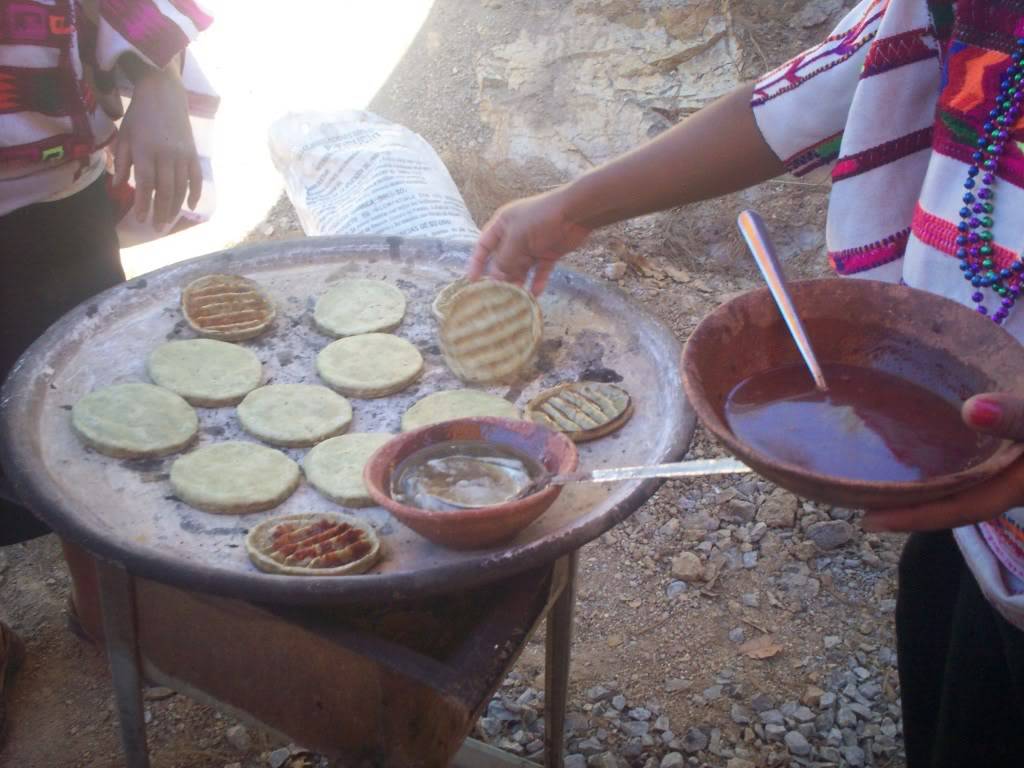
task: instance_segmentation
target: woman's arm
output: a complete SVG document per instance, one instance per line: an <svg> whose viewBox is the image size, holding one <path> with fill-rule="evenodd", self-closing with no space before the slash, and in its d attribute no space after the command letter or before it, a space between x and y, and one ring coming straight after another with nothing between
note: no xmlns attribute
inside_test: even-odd
<svg viewBox="0 0 1024 768"><path fill-rule="evenodd" d="M756 124L751 105L752 84L738 88L646 144L550 192L510 203L498 211L485 227L471 260L470 277L475 280L486 272L497 278L523 284L533 269L533 291L540 294L557 259L581 245L593 230L619 221L730 193L783 174L785 167L765 141Z"/></svg>

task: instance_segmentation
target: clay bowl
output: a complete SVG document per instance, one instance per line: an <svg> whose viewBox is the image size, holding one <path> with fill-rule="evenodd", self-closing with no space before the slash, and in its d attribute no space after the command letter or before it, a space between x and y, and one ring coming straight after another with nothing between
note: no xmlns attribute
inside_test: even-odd
<svg viewBox="0 0 1024 768"><path fill-rule="evenodd" d="M843 363L882 370L920 385L958 406L971 395L988 391L1024 393L1024 348L1008 333L970 309L942 297L903 286L854 279L825 279L791 283L791 293L821 363ZM724 405L733 387L757 372L802 361L767 288L741 295L716 309L702 321L685 346L682 359L685 390L703 425L734 454L762 476L804 498L851 508L881 508L921 504L964 490L1001 472L1024 453L1024 444L1002 442L984 461L961 472L914 482L872 482L819 474L765 455L737 439L724 420Z"/></svg>
<svg viewBox="0 0 1024 768"><path fill-rule="evenodd" d="M391 473L402 461L416 451L437 443L459 440L485 441L509 447L535 459L553 474L572 472L578 467L578 453L575 445L567 436L531 422L497 418L467 418L431 425L399 435L384 445L372 455L364 470L364 481L375 502L387 509L401 522L435 544L452 549L474 549L490 547L508 541L545 512L559 496L562 488L552 486L524 498L491 507L443 512L427 511L396 502L390 497Z"/></svg>

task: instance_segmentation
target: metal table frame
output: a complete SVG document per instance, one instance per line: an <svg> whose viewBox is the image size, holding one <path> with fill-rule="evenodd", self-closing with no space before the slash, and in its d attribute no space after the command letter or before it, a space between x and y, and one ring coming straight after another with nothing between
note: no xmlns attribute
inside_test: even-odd
<svg viewBox="0 0 1024 768"><path fill-rule="evenodd" d="M127 768L150 768L142 691L146 680L178 690L185 688L175 680L150 671L146 674L144 660L141 655L136 620L136 578L120 564L96 560L106 649L110 667ZM552 578L545 611L540 616L547 619L545 645L545 750L545 765L551 768L561 768L564 763L564 740L574 616L578 551L574 551L552 564ZM451 764L457 768L534 768L536 764L468 737ZM181 692L215 707L219 702L203 695L202 691L189 688ZM506 672L514 663L531 631L505 665ZM489 692L476 706L478 712L491 697Z"/></svg>

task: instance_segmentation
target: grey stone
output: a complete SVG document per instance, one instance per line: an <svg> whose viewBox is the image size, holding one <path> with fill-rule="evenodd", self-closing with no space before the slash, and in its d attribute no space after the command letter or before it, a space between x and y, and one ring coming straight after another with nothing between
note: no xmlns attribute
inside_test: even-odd
<svg viewBox="0 0 1024 768"><path fill-rule="evenodd" d="M603 745L595 737L590 737L578 743L577 748L579 752L588 757L595 755L603 751L604 749Z"/></svg>
<svg viewBox="0 0 1024 768"><path fill-rule="evenodd" d="M756 566L758 559L758 553L754 550L743 553L742 558L743 567L747 569L752 569Z"/></svg>
<svg viewBox="0 0 1024 768"><path fill-rule="evenodd" d="M858 768L865 765L866 755L863 749L858 746L844 746L839 749L844 761L853 768Z"/></svg>
<svg viewBox="0 0 1024 768"><path fill-rule="evenodd" d="M842 728L846 728L855 727L857 722L856 714L847 706L843 706L839 708L837 716L837 724Z"/></svg>
<svg viewBox="0 0 1024 768"><path fill-rule="evenodd" d="M753 719L753 716L750 710L746 707L737 703L732 705L730 714L733 721L734 722L740 725L746 725L751 723Z"/></svg>
<svg viewBox="0 0 1024 768"><path fill-rule="evenodd" d="M746 593L741 596L741 602L744 606L756 608L760 606L760 600L757 593Z"/></svg>
<svg viewBox="0 0 1024 768"><path fill-rule="evenodd" d="M639 738L647 735L650 729L650 723L643 721L626 721L621 724L622 731L628 736L632 738Z"/></svg>
<svg viewBox="0 0 1024 768"><path fill-rule="evenodd" d="M586 768L587 764L586 756L578 753L568 754L564 759L564 768Z"/></svg>
<svg viewBox="0 0 1024 768"><path fill-rule="evenodd" d="M841 644L841 638L838 636L825 636L823 642L824 642L824 646L827 650L835 648Z"/></svg>
<svg viewBox="0 0 1024 768"><path fill-rule="evenodd" d="M684 736L682 742L682 747L685 752L692 754L702 751L707 748L709 740L708 736L703 730L694 727L689 729Z"/></svg>
<svg viewBox="0 0 1024 768"><path fill-rule="evenodd" d="M867 721L876 719L875 713L868 707L856 702L852 702L847 706L860 718Z"/></svg>
<svg viewBox="0 0 1024 768"><path fill-rule="evenodd" d="M821 550L826 551L835 549L846 544L853 538L855 530L851 524L842 520L830 520L815 523L808 527L805 535Z"/></svg>
<svg viewBox="0 0 1024 768"><path fill-rule="evenodd" d="M793 712L792 717L801 722L809 722L814 720L815 715L807 706L800 706Z"/></svg>
<svg viewBox="0 0 1024 768"><path fill-rule="evenodd" d="M883 735L890 737L895 737L898 732L898 728L895 722L891 718L885 717L880 726L880 730Z"/></svg>
<svg viewBox="0 0 1024 768"><path fill-rule="evenodd" d="M711 702L716 700L722 697L722 685L715 685L704 690L702 695L706 701Z"/></svg>
<svg viewBox="0 0 1024 768"><path fill-rule="evenodd" d="M618 768L618 762L615 756L610 752L605 752L589 757L587 763L590 768Z"/></svg>
<svg viewBox="0 0 1024 768"><path fill-rule="evenodd" d="M784 740L789 751L796 756L805 756L809 754L811 750L811 746L804 735L797 731L790 731L785 735Z"/></svg>
<svg viewBox="0 0 1024 768"><path fill-rule="evenodd" d="M765 693L759 693L751 700L750 705L752 710L757 713L761 713L774 708L774 703L772 697Z"/></svg>
<svg viewBox="0 0 1024 768"><path fill-rule="evenodd" d="M726 764L726 768L757 768L753 762L742 758L734 757L729 759Z"/></svg>
<svg viewBox="0 0 1024 768"><path fill-rule="evenodd" d="M286 747L274 750L270 753L267 759L271 768L281 768L289 758L291 755L290 750Z"/></svg>
<svg viewBox="0 0 1024 768"><path fill-rule="evenodd" d="M614 709L621 712L625 708L626 704L626 698L620 694L613 697L611 702Z"/></svg>
<svg viewBox="0 0 1024 768"><path fill-rule="evenodd" d="M685 581L677 580L673 580L668 586L666 590L666 595L668 599L674 599L687 591L688 587Z"/></svg>
<svg viewBox="0 0 1024 768"><path fill-rule="evenodd" d="M751 503L738 498L734 498L727 502L719 512L719 517L722 522L734 525L743 525L753 521L756 510L755 506Z"/></svg>
<svg viewBox="0 0 1024 768"><path fill-rule="evenodd" d="M818 715L815 719L814 724L816 729L820 732L828 732L835 724L835 714L830 710L826 710Z"/></svg>
<svg viewBox="0 0 1024 768"><path fill-rule="evenodd" d="M654 731L667 732L671 730L669 717L666 715L660 715L657 719L654 725Z"/></svg>
<svg viewBox="0 0 1024 768"><path fill-rule="evenodd" d="M586 697L589 702L594 703L605 701L612 697L612 691L603 686L598 685L590 688L586 692Z"/></svg>
<svg viewBox="0 0 1024 768"><path fill-rule="evenodd" d="M736 627L728 632L728 637L730 641L736 643L740 643L744 641L745 635L744 629L741 627Z"/></svg>
<svg viewBox="0 0 1024 768"><path fill-rule="evenodd" d="M512 739L507 738L503 738L498 741L497 746L500 749L504 751L519 755L523 754L525 750L520 743Z"/></svg>
<svg viewBox="0 0 1024 768"><path fill-rule="evenodd" d="M248 752L252 745L250 736L246 728L240 724L228 728L225 735L228 742L233 748L240 752Z"/></svg>
<svg viewBox="0 0 1024 768"><path fill-rule="evenodd" d="M881 686L876 683L868 683L859 687L860 693L866 698L870 700L876 699L881 694Z"/></svg>
<svg viewBox="0 0 1024 768"><path fill-rule="evenodd" d="M490 717L483 717L479 719L478 724L485 735L492 737L494 737L500 734L502 729L501 721L496 718Z"/></svg>
<svg viewBox="0 0 1024 768"><path fill-rule="evenodd" d="M842 757L839 749L829 746L820 748L819 755L823 761L834 764L837 764L841 761Z"/></svg>
<svg viewBox="0 0 1024 768"><path fill-rule="evenodd" d="M671 693L689 690L691 686L690 682L686 680L677 678L673 678L665 681L665 690Z"/></svg>
<svg viewBox="0 0 1024 768"><path fill-rule="evenodd" d="M835 694L832 692L826 692L821 696L819 706L822 708L828 708L835 704L836 698Z"/></svg>
<svg viewBox="0 0 1024 768"><path fill-rule="evenodd" d="M788 731L784 725L776 724L768 724L764 728L766 739L771 742L782 741Z"/></svg>
<svg viewBox="0 0 1024 768"><path fill-rule="evenodd" d="M660 768L678 768L684 764L684 758L682 754L678 752L670 752L663 757L660 764Z"/></svg>
<svg viewBox="0 0 1024 768"><path fill-rule="evenodd" d="M544 741L539 739L535 739L535 740L526 745L526 753L529 755L539 754L544 748Z"/></svg>
<svg viewBox="0 0 1024 768"><path fill-rule="evenodd" d="M645 721L651 719L651 712L649 709L642 707L637 707L629 710L628 715L631 719Z"/></svg>
<svg viewBox="0 0 1024 768"><path fill-rule="evenodd" d="M783 725L785 721L781 711L774 709L759 712L760 720L766 725Z"/></svg>
<svg viewBox="0 0 1024 768"><path fill-rule="evenodd" d="M844 508L834 508L828 511L830 516L833 520L839 520L848 521L852 519L855 514L853 510Z"/></svg>

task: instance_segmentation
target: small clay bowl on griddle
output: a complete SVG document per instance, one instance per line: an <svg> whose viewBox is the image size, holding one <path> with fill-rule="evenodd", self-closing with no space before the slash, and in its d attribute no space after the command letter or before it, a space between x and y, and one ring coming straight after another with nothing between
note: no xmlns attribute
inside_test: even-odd
<svg viewBox="0 0 1024 768"><path fill-rule="evenodd" d="M992 391L1024 394L1024 347L991 320L949 299L903 286L864 280L832 278L791 283L789 290L821 363L841 363L884 371L910 381L958 405L974 394ZM802 361L767 288L742 295L717 308L702 321L685 346L682 361L685 391L702 424L731 452L764 477L799 496L837 506L874 509L922 504L966 489L999 474L1024 453L1024 444L1002 441L983 461L962 471L912 482L876 482L820 474L766 455L736 438L723 413L731 390L754 374Z"/></svg>
<svg viewBox="0 0 1024 768"><path fill-rule="evenodd" d="M429 511L404 505L391 498L391 474L403 460L422 448L439 443L454 441L484 441L511 448L537 461L551 474L573 472L579 464L576 445L564 435L532 422L498 418L468 418L434 424L399 435L374 452L364 470L364 481L375 502L387 509L401 522L435 544L452 549L476 549L490 547L508 541L540 516L555 502L561 491L561 486L551 486L526 497L495 506L451 511Z"/></svg>

